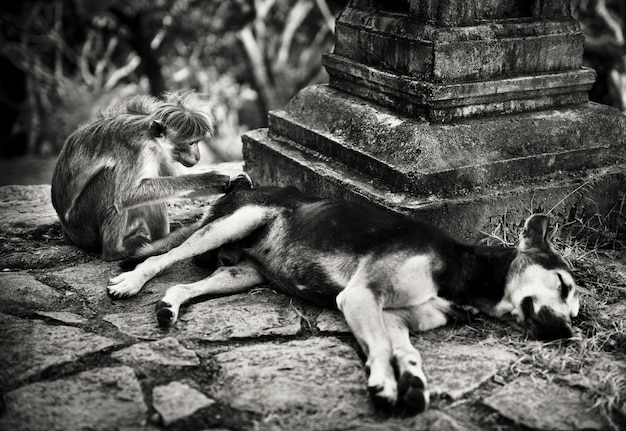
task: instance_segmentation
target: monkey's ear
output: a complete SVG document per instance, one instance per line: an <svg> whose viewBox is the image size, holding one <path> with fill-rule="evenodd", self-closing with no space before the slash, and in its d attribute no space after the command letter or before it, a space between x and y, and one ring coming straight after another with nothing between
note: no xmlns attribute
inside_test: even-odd
<svg viewBox="0 0 626 431"><path fill-rule="evenodd" d="M151 124L149 130L151 137L156 138L164 137L166 129L165 125L160 121L154 120Z"/></svg>

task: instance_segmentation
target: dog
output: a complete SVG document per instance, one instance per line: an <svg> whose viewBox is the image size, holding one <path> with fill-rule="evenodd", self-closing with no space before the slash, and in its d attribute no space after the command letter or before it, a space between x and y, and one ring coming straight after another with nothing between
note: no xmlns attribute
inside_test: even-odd
<svg viewBox="0 0 626 431"><path fill-rule="evenodd" d="M548 215L534 214L526 220L517 247L465 245L434 226L370 204L310 197L293 187L263 187L255 189L236 189L216 201L200 228L179 245L162 242L145 246L139 260L151 255L132 270L109 280L108 290L115 298L136 294L146 282L174 263L193 256L199 262L218 266L213 274L202 281L172 286L157 305L156 315L160 326L168 327L176 322L181 305L201 295L222 295L245 291L268 282L287 294L340 310L366 356L367 386L375 404L390 409L401 408L403 412L418 413L428 408L429 393L420 355L410 342L409 333L429 330L446 324L468 308L502 320L513 319L536 338L546 340L569 338L573 333L571 318L578 314L579 304L575 281L566 263L555 251L549 240Z"/></svg>

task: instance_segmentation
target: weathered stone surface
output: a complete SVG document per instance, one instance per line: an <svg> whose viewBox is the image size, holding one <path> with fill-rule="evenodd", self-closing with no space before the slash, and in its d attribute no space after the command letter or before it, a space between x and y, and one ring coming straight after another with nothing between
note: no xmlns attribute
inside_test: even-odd
<svg viewBox="0 0 626 431"><path fill-rule="evenodd" d="M0 232L10 233L12 235L19 235L32 230L42 228L40 227L58 223L58 218L51 204L50 189L49 185L23 187L19 186L4 186L0 187Z"/></svg>
<svg viewBox="0 0 626 431"><path fill-rule="evenodd" d="M296 335L301 329L300 314L296 311L299 303L295 300L285 295L276 293L268 289L264 289L241 294L217 298L192 305L180 315L177 326L181 337L212 341L222 341L231 339L256 337L272 335Z"/></svg>
<svg viewBox="0 0 626 431"><path fill-rule="evenodd" d="M324 309L318 316L316 322L316 328L323 332L346 333L351 332L343 316L340 311Z"/></svg>
<svg viewBox="0 0 626 431"><path fill-rule="evenodd" d="M59 291L36 280L33 276L26 273L18 273L6 272L0 274L0 310L5 310L9 307L15 305L30 309L35 308L47 308L51 306L64 296Z"/></svg>
<svg viewBox="0 0 626 431"><path fill-rule="evenodd" d="M587 430L595 430L602 429L606 425L596 409L592 409L593 401L590 396L578 389L564 386L538 378L526 377L520 377L495 392L483 401L486 405L496 410L504 416L520 424L534 429L564 431Z"/></svg>
<svg viewBox="0 0 626 431"><path fill-rule="evenodd" d="M168 337L154 342L138 343L115 352L111 356L125 363L147 363L170 366L195 366L200 365L199 359L195 352L184 347L174 338Z"/></svg>
<svg viewBox="0 0 626 431"><path fill-rule="evenodd" d="M292 409L316 412L345 411L355 415L360 414L371 413L366 390L366 378L362 364L355 351L349 346L334 338L313 338L305 340L296 340L283 343L267 343L236 347L227 352L217 354L214 358L221 367L220 386L216 394L216 398L229 404L235 408L258 412L278 411Z"/></svg>
<svg viewBox="0 0 626 431"><path fill-rule="evenodd" d="M473 390L489 379L502 369L516 360L516 355L499 346L478 344L469 345L452 342L432 342L421 337L412 339L413 343L422 355L424 370L429 383L429 388L432 394L446 395L452 399L456 399Z"/></svg>
<svg viewBox="0 0 626 431"><path fill-rule="evenodd" d="M165 337L174 332L165 330L159 327L156 318L153 308L145 308L132 312L128 312L108 314L102 317L103 320L112 324L121 332L127 335L146 340L157 340Z"/></svg>
<svg viewBox="0 0 626 431"><path fill-rule="evenodd" d="M79 294L93 304L103 301L110 302L106 289L108 279L120 273L117 262L106 262L99 260L94 261L68 267L58 271L51 271L48 276L56 277L68 285L71 289Z"/></svg>
<svg viewBox="0 0 626 431"><path fill-rule="evenodd" d="M366 420L356 422L350 429L362 431L392 431L415 430L442 431L478 431L478 428L468 423L462 423L440 410L431 409L414 417L400 421L391 419L383 422L373 422Z"/></svg>
<svg viewBox="0 0 626 431"><path fill-rule="evenodd" d="M141 309L135 312L108 314L102 318L115 325L121 332L138 338L152 340L162 338L167 335L174 335L178 338L211 341L224 341L232 339L257 337L272 335L295 335L301 330L300 315L295 309L294 300L284 295L275 293L268 289L207 300L181 309L178 322L172 328L164 329L158 327L153 307Z"/></svg>
<svg viewBox="0 0 626 431"><path fill-rule="evenodd" d="M63 323L70 324L84 324L89 322L89 320L78 314L70 312L62 311L58 312L50 311L52 312L40 311L34 312L39 316L46 317Z"/></svg>
<svg viewBox="0 0 626 431"><path fill-rule="evenodd" d="M197 390L184 383L176 381L164 386L158 386L153 389L153 405L155 409L159 414L165 426L167 426L176 421L191 415L198 410L212 405L216 402Z"/></svg>
<svg viewBox="0 0 626 431"><path fill-rule="evenodd" d="M3 365L0 369L0 386L9 386L37 374L51 366L74 361L87 354L94 353L121 343L117 340L90 333L78 328L65 326L51 326L38 321L27 320L0 313L0 340L2 340L2 349L0 349L0 361Z"/></svg>
<svg viewBox="0 0 626 431"><path fill-rule="evenodd" d="M114 368L104 368L83 372L75 376L48 382L34 383L5 394L6 413L0 420L0 428L15 431L23 431L111 430L123 426L140 426L144 420L147 410L141 389L132 369L127 367L118 367Z"/></svg>

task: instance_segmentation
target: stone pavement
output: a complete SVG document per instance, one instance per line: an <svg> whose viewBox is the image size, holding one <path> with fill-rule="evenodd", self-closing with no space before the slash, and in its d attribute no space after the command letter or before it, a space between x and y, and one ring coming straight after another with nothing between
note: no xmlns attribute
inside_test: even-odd
<svg viewBox="0 0 626 431"><path fill-rule="evenodd" d="M59 225L49 199L49 186L9 186L0 189L0 387L3 395L0 410L0 430L146 430L169 429L191 430L286 429L313 430L336 429L397 430L411 429L456 430L495 428L509 430L529 428L547 430L607 429L608 423L593 406L592 392L579 383L581 375L573 373L569 382L553 379L546 373L530 371L528 353L485 332L466 326L444 328L413 338L420 347L434 397L430 411L412 418L387 417L375 411L367 396L363 359L340 314L282 295L265 285L246 293L199 302L184 308L175 327L163 331L156 324L153 308L168 286L178 282L189 282L208 275L207 271L185 261L150 282L135 299L112 301L104 291L108 278L119 272L116 263L108 263L63 243ZM175 227L198 217L208 204L208 198L194 200L178 199L170 207ZM498 331L501 325L479 319L477 325Z"/></svg>

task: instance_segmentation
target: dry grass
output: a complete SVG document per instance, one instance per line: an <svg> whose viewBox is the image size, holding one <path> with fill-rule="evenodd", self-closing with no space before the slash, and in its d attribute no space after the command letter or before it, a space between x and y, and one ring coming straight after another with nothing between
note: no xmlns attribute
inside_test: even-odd
<svg viewBox="0 0 626 431"><path fill-rule="evenodd" d="M626 428L626 193L606 215L594 214L584 218L568 215L555 220L552 235L554 245L570 265L576 278L581 298L581 311L574 323L578 331L573 339L566 342L552 342L548 343L532 342L499 331L499 341L524 354L511 371L514 375L527 374L539 376L551 380L558 380L583 389L592 396L596 407L614 430ZM491 232L485 234L485 244L515 245L520 226L508 227L503 216L503 222Z"/></svg>

